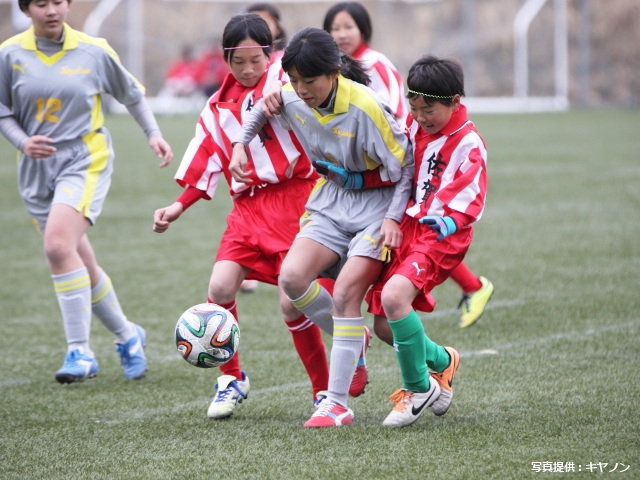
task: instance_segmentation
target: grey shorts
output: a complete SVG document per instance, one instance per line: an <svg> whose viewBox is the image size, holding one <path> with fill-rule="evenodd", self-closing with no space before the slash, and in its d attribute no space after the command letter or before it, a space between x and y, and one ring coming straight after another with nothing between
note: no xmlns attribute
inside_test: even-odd
<svg viewBox="0 0 640 480"><path fill-rule="evenodd" d="M320 273L322 277L336 280L347 259L353 256L368 257L384 261L388 258L388 250L382 247L380 240L380 228L383 220L376 222L354 235L337 230L326 217L316 214L301 219L301 229L296 238L309 238L318 242L336 253L340 256L339 260L329 268Z"/></svg>
<svg viewBox="0 0 640 480"><path fill-rule="evenodd" d="M307 238L315 240L339 255L340 260L335 268L339 268L349 257L356 256L368 257L386 262L388 252L381 242L381 226L393 193L393 189L349 190L345 190L330 182L327 182L313 191L306 206L307 213L301 218L300 225L301 229L296 238ZM336 273L327 271L322 275L334 278Z"/></svg>
<svg viewBox="0 0 640 480"><path fill-rule="evenodd" d="M330 218L318 213L314 213L301 219L301 229L296 238L307 238L315 240L336 253L343 259L353 256L362 256L382 260L384 249L381 244L380 239L381 235L380 230L383 219L375 221L367 226L362 230L355 232L343 231Z"/></svg>
<svg viewBox="0 0 640 480"><path fill-rule="evenodd" d="M37 225L39 230L43 233L52 204L66 204L82 213L93 225L100 214L110 186L114 157L110 134L104 127L80 139L55 145L57 149L56 153L50 157L34 159L25 155L20 156L18 168L18 185L20 194L28 212Z"/></svg>

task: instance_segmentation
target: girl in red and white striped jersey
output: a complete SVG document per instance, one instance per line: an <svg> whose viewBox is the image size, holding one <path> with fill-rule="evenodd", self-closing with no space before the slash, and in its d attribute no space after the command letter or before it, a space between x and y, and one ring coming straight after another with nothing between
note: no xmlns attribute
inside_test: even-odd
<svg viewBox="0 0 640 480"><path fill-rule="evenodd" d="M330 8L326 13L323 25L324 30L331 34L340 49L361 62L366 70L370 80L369 86L388 104L399 121L404 122L408 111L402 78L394 65L385 55L369 46L373 32L371 19L365 7L358 2L341 2Z"/></svg>
<svg viewBox="0 0 640 480"><path fill-rule="evenodd" d="M236 296L242 281L248 278L276 285L282 262L299 228L299 220L310 192L319 178L297 139L275 121L268 122L248 146L250 183L240 183L234 180L229 171L233 137L240 132L245 119L262 96L264 86L283 77L279 63L270 63L272 36L267 23L254 12L234 16L227 24L223 33L224 56L231 69L219 90L210 97L198 120L194 137L188 146L175 177L177 182L186 189L172 205L157 210L154 215L154 231L163 233L188 207L201 198L212 199L221 177L225 176L233 201L233 207L227 218L227 227L220 242L208 289L208 301L216 303L231 311L238 319ZM328 366L320 329L291 305L285 295L280 293L280 301L284 319L293 337L293 343L311 379L313 396L327 388ZM207 415L214 419L230 417L235 408L249 394L249 379L241 367L237 353L229 362L220 367L222 374L216 385L217 391Z"/></svg>
<svg viewBox="0 0 640 480"><path fill-rule="evenodd" d="M374 314L374 330L381 339L394 345L405 385L390 396L396 406L382 424L395 427L412 424L429 406L436 415L443 415L449 409L453 396L452 381L459 362L459 354L455 349L438 345L426 335L421 321L415 310L433 311L434 302L430 292L447 278L464 257L472 240L474 223L480 219L484 209L487 183L487 151L483 140L470 120L460 98L464 95L463 71L461 65L455 60L424 56L411 67L407 80L410 115L407 120L407 127L414 153L415 171L412 196L400 225L403 241L400 247L395 249L379 280L373 285L367 295L369 311Z"/></svg>

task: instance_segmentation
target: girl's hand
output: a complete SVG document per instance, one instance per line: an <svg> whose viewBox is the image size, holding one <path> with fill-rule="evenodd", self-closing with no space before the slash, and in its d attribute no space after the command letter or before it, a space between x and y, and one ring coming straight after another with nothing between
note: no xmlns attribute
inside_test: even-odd
<svg viewBox="0 0 640 480"><path fill-rule="evenodd" d="M254 182L249 178L252 171L247 171L248 158L244 145L240 143L235 143L233 147L232 157L229 166L230 173L235 181L246 184Z"/></svg>
<svg viewBox="0 0 640 480"><path fill-rule="evenodd" d="M383 245L387 248L391 250L398 248L401 244L403 236L402 231L400 230L398 222L394 220L389 218L385 218L381 227L381 234Z"/></svg>
<svg viewBox="0 0 640 480"><path fill-rule="evenodd" d="M173 158L173 154L172 150L170 146L163 137L159 136L153 136L149 138L149 144L152 149L155 153L157 157L163 159L163 160L159 165L160 168L166 167L170 163Z"/></svg>
<svg viewBox="0 0 640 480"><path fill-rule="evenodd" d="M22 150L26 155L32 158L45 158L54 154L58 150L49 143L53 143L53 139L50 138L43 135L33 135L27 139L24 143Z"/></svg>
<svg viewBox="0 0 640 480"><path fill-rule="evenodd" d="M174 202L173 204L167 207L156 210L154 214L153 232L162 233L168 229L170 225L170 223L176 220L180 217L184 210L182 203L178 202Z"/></svg>
<svg viewBox="0 0 640 480"><path fill-rule="evenodd" d="M282 81L275 81L266 86L267 87L263 90L262 107L263 111L268 118L271 118L275 115L279 115L282 104L281 95Z"/></svg>

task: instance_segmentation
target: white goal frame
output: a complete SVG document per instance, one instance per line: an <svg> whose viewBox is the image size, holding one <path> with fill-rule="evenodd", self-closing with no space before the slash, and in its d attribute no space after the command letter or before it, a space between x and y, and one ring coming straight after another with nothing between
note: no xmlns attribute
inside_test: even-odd
<svg viewBox="0 0 640 480"><path fill-rule="evenodd" d="M550 96L529 96L529 27L548 0L526 0L515 16L513 24L514 46L514 85L513 96L488 97L480 96L465 97L465 103L470 111L488 113L545 112L564 111L569 109L568 87L569 81L567 0L553 0L554 16L554 40L553 44L554 76L554 94ZM127 46L130 71L140 78L144 69L143 36L142 20L143 16L143 0L126 0L125 4L128 11ZM123 0L75 0L97 2L96 6L86 18L83 30L89 34L98 36L102 25L112 12L121 4ZM379 0L391 3L412 3L437 2L442 0ZM302 3L310 1L335 3L335 0L277 0L281 3ZM187 0L214 3L228 3L232 0ZM0 3L10 3L16 0L0 0ZM180 0L161 0L167 2Z"/></svg>

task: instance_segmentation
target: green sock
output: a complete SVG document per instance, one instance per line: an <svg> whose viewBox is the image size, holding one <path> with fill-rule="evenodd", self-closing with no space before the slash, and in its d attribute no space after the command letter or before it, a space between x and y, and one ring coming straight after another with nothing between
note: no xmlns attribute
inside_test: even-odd
<svg viewBox="0 0 640 480"><path fill-rule="evenodd" d="M394 347L402 375L404 386L406 389L417 392L426 392L429 388L429 376L425 357L426 349L425 341L426 337L421 321L416 312L412 311L408 316L395 321L388 321L393 333L394 341Z"/></svg>
<svg viewBox="0 0 640 480"><path fill-rule="evenodd" d="M444 347L439 345L434 342L425 334L425 344L426 364L428 368L435 372L439 373L449 366L450 358Z"/></svg>

